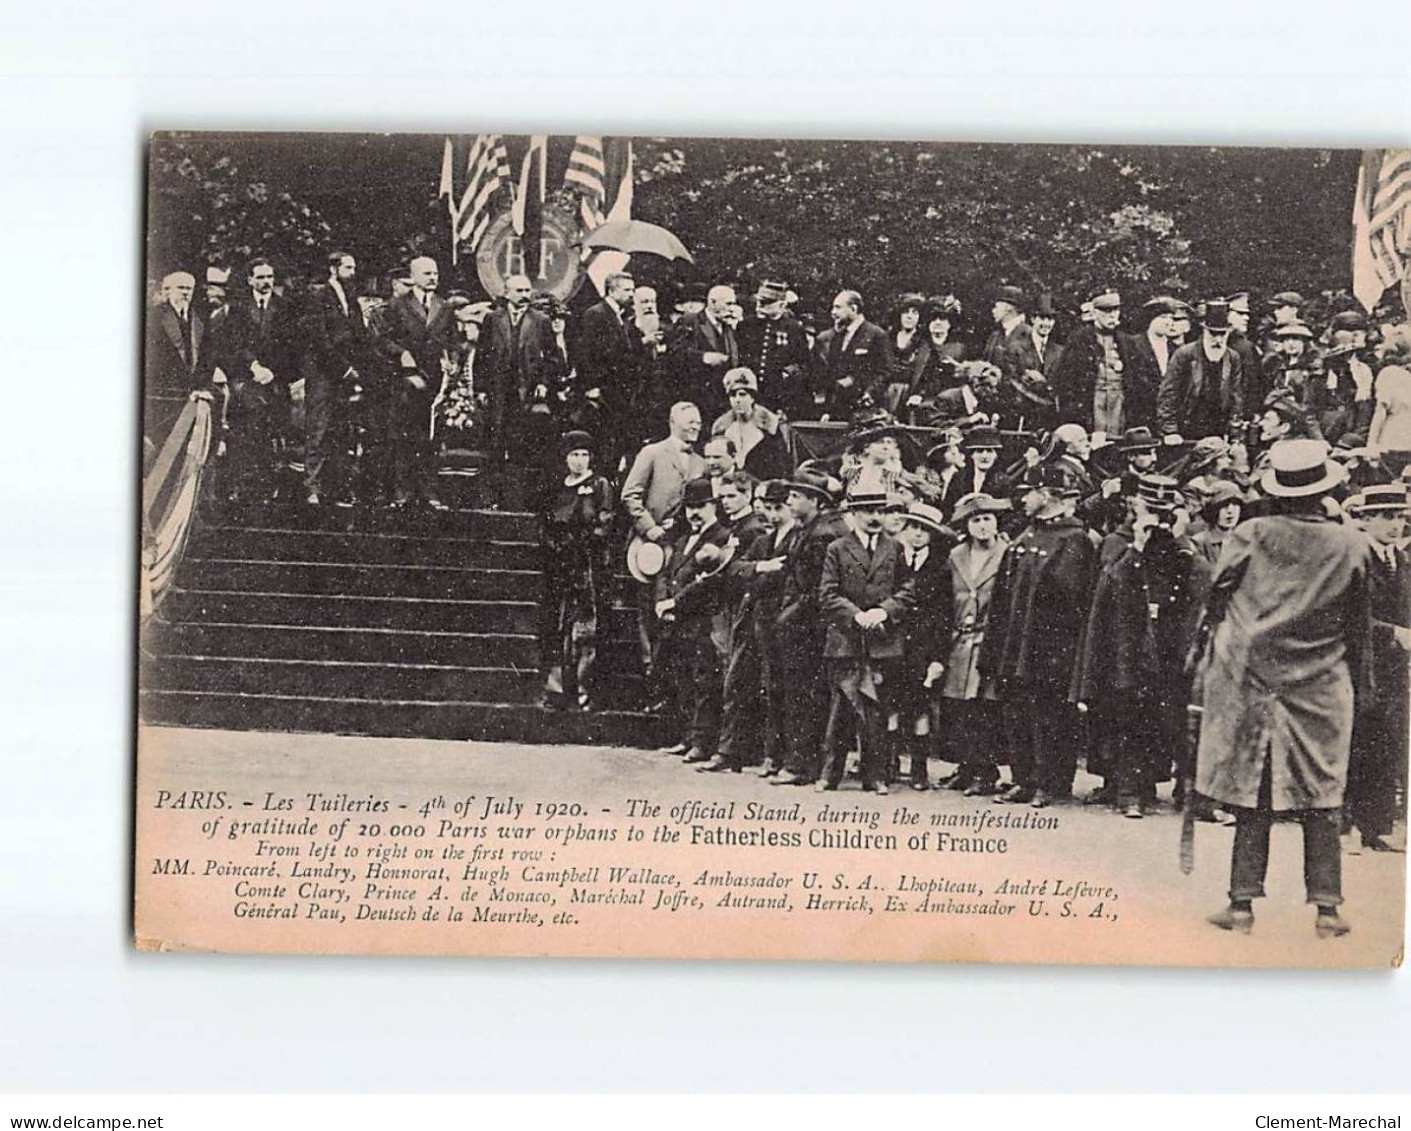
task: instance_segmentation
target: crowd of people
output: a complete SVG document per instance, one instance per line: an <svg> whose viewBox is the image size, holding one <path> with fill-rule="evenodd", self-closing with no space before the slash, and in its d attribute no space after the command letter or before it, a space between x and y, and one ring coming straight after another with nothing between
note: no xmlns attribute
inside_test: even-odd
<svg viewBox="0 0 1411 1131"><path fill-rule="evenodd" d="M207 309L197 310L193 275L169 274L149 320L147 385L219 401L225 427L224 496L268 499L288 448L300 446L302 502L445 506L436 493L438 450L453 442L477 447L487 466L538 469L545 583L540 633L545 706L592 711L600 706L597 640L625 564L648 708L672 719L681 739L665 752L704 772L755 772L774 785L836 790L848 782L851 753L862 790L941 788L1037 809L1071 801L1080 762L1103 783L1087 800L1137 820L1154 811L1164 782L1177 808L1236 825L1229 907L1210 920L1227 931L1251 929L1275 815L1297 816L1304 828L1308 892L1322 937L1342 934L1339 833L1354 828L1369 851L1391 851L1405 792L1411 604L1406 543L1411 447L1411 326L1374 327L1355 309L1310 327L1300 295L1285 291L1260 305L1245 291L1193 304L1166 293L1145 300L1130 331L1116 289L1093 289L1061 343L1052 297L999 285L980 328L954 295L902 294L876 323L856 290L837 293L821 333L795 315L798 297L783 281L759 282L748 317L726 283L661 310L656 293L622 272L608 277L602 299L576 316L514 275L495 304L439 293L436 262L413 259L386 300L358 298L354 257L331 252L326 283L295 311L277 293L270 263L250 264L247 300L226 302L227 275L207 279Z"/></svg>

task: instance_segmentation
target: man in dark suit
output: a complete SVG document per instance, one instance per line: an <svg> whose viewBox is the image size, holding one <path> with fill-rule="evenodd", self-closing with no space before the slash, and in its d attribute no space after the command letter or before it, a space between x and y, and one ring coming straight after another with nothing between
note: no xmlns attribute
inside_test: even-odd
<svg viewBox="0 0 1411 1131"><path fill-rule="evenodd" d="M1244 404L1244 374L1239 354L1229 348L1230 325L1227 306L1221 302L1208 302L1202 320L1201 340L1183 346L1173 354L1160 386L1157 408L1157 421L1165 442L1225 435L1234 421L1242 415Z"/></svg>
<svg viewBox="0 0 1411 1131"><path fill-rule="evenodd" d="M831 419L846 421L865 398L878 407L885 404L885 390L893 365L893 353L888 335L882 328L864 318L862 296L854 290L844 290L836 296L832 305L833 328L820 335L815 346L815 358L818 369L817 397L821 396L821 412Z"/></svg>
<svg viewBox="0 0 1411 1131"><path fill-rule="evenodd" d="M447 509L437 496L435 459L431 439L433 406L444 382L447 351L455 349L455 320L451 310L435 293L440 278L437 264L430 257L417 257L409 265L412 282L411 290L388 303L383 321L384 334L378 346L395 369L389 419L394 506L404 506L418 494L432 509Z"/></svg>
<svg viewBox="0 0 1411 1131"><path fill-rule="evenodd" d="M299 378L296 361L299 328L291 304L274 291L276 271L268 259L253 259L248 274L249 296L212 324L213 362L223 370L229 386L227 450L227 493L230 498L268 499L276 487L282 448L289 430L290 385Z"/></svg>
<svg viewBox="0 0 1411 1131"><path fill-rule="evenodd" d="M508 277L505 286L505 306L490 313L482 324L478 350L479 388L488 394L486 432L488 452L497 462L509 458L518 464L527 453L522 451L523 417L532 403L536 389L543 383L547 350L553 341L548 315L530 307L531 285L529 278L521 274Z"/></svg>
<svg viewBox="0 0 1411 1131"><path fill-rule="evenodd" d="M634 286L632 276L615 272L605 279L603 300L584 312L575 345L575 365L582 397L600 403L602 426L599 441L603 454L603 470L610 478L616 474L622 455L632 452L638 429L631 424L632 408L638 389L638 359L629 328Z"/></svg>
<svg viewBox="0 0 1411 1131"><path fill-rule="evenodd" d="M307 503L317 506L323 493L332 494L341 505L350 502L347 494L348 414L350 396L368 368L370 339L355 292L356 262L352 255L341 250L329 253L327 287L317 296L305 322L307 346L303 361L305 400L304 490Z"/></svg>
<svg viewBox="0 0 1411 1131"><path fill-rule="evenodd" d="M704 309L698 312L684 314L676 325L668 343L668 359L675 371L678 398L697 404L705 420L713 420L729 407L722 390L723 374L739 365L739 350L734 330L727 320L736 298L733 288L719 284L708 291Z"/></svg>
<svg viewBox="0 0 1411 1131"><path fill-rule="evenodd" d="M711 634L716 615L722 609L725 598L723 568L729 561L724 549L730 537L728 529L717 520L715 499L708 479L698 477L687 484L683 496L684 530L672 544L662 570L656 580L655 614L666 626L665 650L675 679L677 708L686 717L685 762L708 763L718 755L722 686L721 658Z"/></svg>
<svg viewBox="0 0 1411 1131"><path fill-rule="evenodd" d="M915 581L908 573L898 543L882 531L885 494L856 493L844 506L853 519L853 529L835 540L828 548L819 585L819 607L827 625L824 653L833 689L824 744L824 765L817 787L819 791L835 790L842 781L848 740L855 724L862 748L860 774L863 790L886 795L889 772L886 739L887 703L904 649L900 623L915 602Z"/></svg>
<svg viewBox="0 0 1411 1131"><path fill-rule="evenodd" d="M1018 287L1006 285L998 287L992 309L992 318L996 327L987 340L981 355L981 359L999 367L1006 377L1017 375L1018 353L1022 350L1024 341L1029 338L1031 327L1025 316L1027 301L1023 291Z"/></svg>
<svg viewBox="0 0 1411 1131"><path fill-rule="evenodd" d="M162 281L162 301L150 309L147 320L144 364L147 394L180 394L184 397L190 390L209 384L210 364L204 364L206 323L193 307L194 276L178 271L166 275Z"/></svg>

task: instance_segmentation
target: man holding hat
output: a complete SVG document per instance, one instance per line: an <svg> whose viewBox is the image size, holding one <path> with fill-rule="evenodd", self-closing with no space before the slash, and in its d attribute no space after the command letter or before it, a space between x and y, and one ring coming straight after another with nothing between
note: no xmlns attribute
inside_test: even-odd
<svg viewBox="0 0 1411 1131"><path fill-rule="evenodd" d="M827 626L824 654L833 690L824 742L824 762L817 789L836 790L842 780L849 737L856 731L862 747L860 774L863 790L886 794L889 771L886 737L886 715L903 650L902 621L915 604L915 580L906 570L900 546L882 530L886 494L858 490L844 504L852 529L828 546L819 585L819 608Z"/></svg>
<svg viewBox="0 0 1411 1131"><path fill-rule="evenodd" d="M789 289L784 282L765 280L759 283L755 296L755 317L746 319L736 331L740 364L753 372L758 379L760 396L769 404L780 410L791 420L808 419L813 415L813 403L809 381L810 351L807 335L801 323L789 313L786 298Z"/></svg>
<svg viewBox="0 0 1411 1131"><path fill-rule="evenodd" d="M845 518L833 505L843 490L842 483L813 468L801 467L788 485L788 507L798 527L785 562L783 597L775 624L786 680L782 683L783 705L788 742L785 772L770 779L773 785L808 785L816 782L821 766L821 742L829 689L823 669L824 624L819 605L819 585L828 548L849 530Z"/></svg>
<svg viewBox="0 0 1411 1131"><path fill-rule="evenodd" d="M1142 383L1132 338L1120 330L1121 300L1114 288L1104 286L1093 293L1090 300L1094 320L1076 331L1065 345L1060 363L1053 376L1053 386L1059 402L1059 419L1082 424L1088 431L1119 435L1126 426L1152 424L1156 389Z"/></svg>
<svg viewBox="0 0 1411 1131"><path fill-rule="evenodd" d="M1303 826L1306 898L1317 906L1316 932L1321 939L1347 934L1349 927L1341 917L1340 812L1344 799L1355 710L1366 710L1371 656L1369 589L1372 549L1364 534L1328 516L1323 497L1343 480L1322 441L1303 439L1276 443L1260 486L1274 503L1272 512L1243 522L1227 536L1206 613L1207 635L1193 703L1201 713L1195 790L1236 815L1228 907L1208 920L1221 929L1249 933L1254 923L1252 901L1263 896L1271 826L1276 815L1296 817Z"/></svg>
<svg viewBox="0 0 1411 1131"><path fill-rule="evenodd" d="M716 617L725 602L722 571L728 560L729 531L717 520L717 505L708 478L695 478L685 485L682 501L684 528L669 548L664 567L656 579L654 613L664 627L663 649L675 685L677 709L685 719L686 762L705 763L718 756L722 687L721 654L712 635Z"/></svg>
<svg viewBox="0 0 1411 1131"><path fill-rule="evenodd" d="M1408 710L1411 706L1411 690L1408 686L1408 654L1411 650L1411 563L1404 545L1409 496L1405 483L1371 486L1346 501L1345 510L1371 541L1374 552L1371 562L1370 587L1374 699L1354 719L1347 785L1347 815L1359 833L1364 847L1376 852L1397 851L1387 842L1398 816L1397 793L1406 785L1408 745L1411 741Z"/></svg>
<svg viewBox="0 0 1411 1131"><path fill-rule="evenodd" d="M1026 507L1033 519L1006 553L993 595L991 615L980 658L980 674L996 681L1010 722L1011 786L996 799L1045 807L1055 798L1070 795L1080 746L1076 710L1069 696L1076 656L1096 575L1097 555L1095 541L1074 513L1079 493L1067 468L1047 463L1035 469Z"/></svg>
<svg viewBox="0 0 1411 1131"><path fill-rule="evenodd" d="M1157 396L1156 414L1160 432L1167 443L1175 443L1184 438L1197 439L1207 436L1224 436L1242 413L1244 404L1244 374L1239 355L1229 349L1230 322L1228 306L1221 302L1207 302L1201 319L1202 333L1200 341L1181 346L1171 358Z"/></svg>

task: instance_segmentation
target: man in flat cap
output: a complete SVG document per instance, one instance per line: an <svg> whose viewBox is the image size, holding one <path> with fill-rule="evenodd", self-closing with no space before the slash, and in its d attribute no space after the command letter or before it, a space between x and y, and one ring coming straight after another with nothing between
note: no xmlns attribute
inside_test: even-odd
<svg viewBox="0 0 1411 1131"><path fill-rule="evenodd" d="M1118 435L1127 427L1154 423L1156 388L1144 382L1131 337L1120 330L1121 298L1112 287L1103 287L1091 294L1092 323L1077 330L1067 342L1052 382L1060 407L1060 419L1081 424L1091 433Z"/></svg>
<svg viewBox="0 0 1411 1131"><path fill-rule="evenodd" d="M759 383L759 398L766 404L781 411L791 420L809 419L814 415L812 392L810 385L810 349L805 328L787 309L787 285L781 281L766 280L760 282L754 297L755 316L744 321L736 332L740 363L755 374Z"/></svg>

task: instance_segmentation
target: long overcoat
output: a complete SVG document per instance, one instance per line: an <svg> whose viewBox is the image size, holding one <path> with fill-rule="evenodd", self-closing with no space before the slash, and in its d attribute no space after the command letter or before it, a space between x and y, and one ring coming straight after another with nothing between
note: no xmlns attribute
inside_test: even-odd
<svg viewBox="0 0 1411 1131"><path fill-rule="evenodd" d="M1321 515L1270 515L1245 521L1227 536L1217 569L1212 600L1224 610L1211 638L1197 685L1198 700L1204 708L1198 748L1196 787L1200 794L1227 805L1256 809L1265 763L1269 763L1273 812L1336 808L1343 803L1356 694L1370 694L1369 542L1361 532Z"/></svg>

